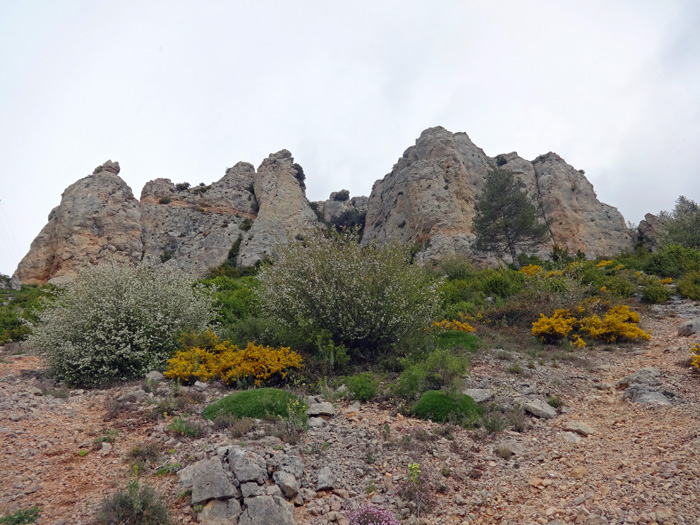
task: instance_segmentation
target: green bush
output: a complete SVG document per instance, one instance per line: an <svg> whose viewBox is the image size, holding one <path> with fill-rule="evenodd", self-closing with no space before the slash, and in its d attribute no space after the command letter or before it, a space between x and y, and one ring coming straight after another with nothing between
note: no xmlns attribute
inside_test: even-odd
<svg viewBox="0 0 700 525"><path fill-rule="evenodd" d="M668 287L654 279L654 280L642 286L642 293L641 298L643 302L654 304L658 304L663 303L669 299L671 295L671 291Z"/></svg>
<svg viewBox="0 0 700 525"><path fill-rule="evenodd" d="M463 394L459 395L456 399L441 390L432 390L424 393L414 408L414 414L421 419L429 419L436 422L445 422L449 420L454 420L466 425L474 424L479 420L482 410L470 396Z"/></svg>
<svg viewBox="0 0 700 525"><path fill-rule="evenodd" d="M515 295L523 290L526 278L525 274L503 268L496 270L486 270L483 272L482 291L487 295L505 298Z"/></svg>
<svg viewBox="0 0 700 525"><path fill-rule="evenodd" d="M392 388L394 394L404 398L411 399L429 390L443 389L452 394L457 393L461 387L463 378L469 370L469 358L459 350L455 351L448 348L438 348L431 352L423 358L413 362L404 359L405 369ZM468 336L473 335L461 332Z"/></svg>
<svg viewBox="0 0 700 525"><path fill-rule="evenodd" d="M204 285L216 287L213 295L214 303L218 313L218 322L225 327L241 319L260 316L259 302L255 290L259 283L256 277L250 276L235 278L222 275L207 279L201 281Z"/></svg>
<svg viewBox="0 0 700 525"><path fill-rule="evenodd" d="M454 350L458 349L465 350L472 352L477 350L481 345L481 341L477 335L459 330L448 330L437 334L437 345L439 349L443 349Z"/></svg>
<svg viewBox="0 0 700 525"><path fill-rule="evenodd" d="M662 247L658 252L652 254L648 259L644 268L645 272L663 277L669 277L676 278L685 273L700 270L700 251L682 246L677 244L673 244Z"/></svg>
<svg viewBox="0 0 700 525"><path fill-rule="evenodd" d="M378 390L379 380L375 380L373 374L367 372L348 377L346 380L346 385L349 392L351 392L354 398L362 402L366 402L376 397Z"/></svg>
<svg viewBox="0 0 700 525"><path fill-rule="evenodd" d="M696 301L700 301L700 271L695 271L687 274L682 279L678 281L677 286L679 291L683 296Z"/></svg>
<svg viewBox="0 0 700 525"><path fill-rule="evenodd" d="M372 360L387 354L397 345L424 335L439 305L438 282L433 279L420 267L409 264L409 254L406 247L393 242L381 248L371 244L363 247L359 244L356 232L346 231L325 236L320 232L310 238L281 248L275 263L264 268L259 274L260 284L258 291L264 312L285 326L310 330L309 336L314 343L319 330L330 334L335 344L346 346L357 359Z"/></svg>
<svg viewBox="0 0 700 525"><path fill-rule="evenodd" d="M231 414L239 418L246 417L260 419L267 417L277 417L288 418L290 406L301 403L297 396L287 391L271 388L262 388L234 393L211 404L204 409L202 416L207 419L213 420L220 414Z"/></svg>
<svg viewBox="0 0 700 525"><path fill-rule="evenodd" d="M137 481L133 480L128 485L127 489L118 492L112 496L104 499L101 504L96 517L96 523L103 525L113 525L117 524L134 525L168 525L173 523L167 509L153 488L146 486L141 487Z"/></svg>
<svg viewBox="0 0 700 525"><path fill-rule="evenodd" d="M55 287L51 285L40 287L33 285L22 285L20 290L6 289L0 289L0 345L13 341L22 341L32 332L26 322L36 321L36 316L43 307L43 298L48 298Z"/></svg>
<svg viewBox="0 0 700 525"><path fill-rule="evenodd" d="M186 330L203 330L213 318L210 292L202 285L193 285L192 281L182 273L170 268L141 265L135 267L127 263L113 260L80 270L74 280L58 290L56 299L41 313L26 344L46 357L50 370L55 377L71 385L95 386L111 381L142 377L150 370L164 368L169 355L177 346L177 333Z"/></svg>
<svg viewBox="0 0 700 525"><path fill-rule="evenodd" d="M38 506L34 506L27 508L18 510L10 514L0 517L0 525L21 525L33 523L38 519L41 512Z"/></svg>

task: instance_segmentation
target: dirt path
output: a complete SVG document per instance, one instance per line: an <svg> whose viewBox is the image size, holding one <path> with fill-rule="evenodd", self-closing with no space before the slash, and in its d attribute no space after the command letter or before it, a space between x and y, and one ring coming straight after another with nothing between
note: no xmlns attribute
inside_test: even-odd
<svg viewBox="0 0 700 525"><path fill-rule="evenodd" d="M562 414L550 420L527 417L529 428L523 433L508 431L487 437L484 432L457 430L451 442L442 437L420 452L421 465L434 481L444 484L443 493L436 494L438 506L424 523L488 523L683 524L700 524L700 376L687 367L689 339L676 337L677 327L684 319L668 317L646 320L644 328L653 330L653 340L646 345L579 351L581 359L524 366L522 375L513 375L495 351L474 360L471 381L527 395L559 394L566 404ZM126 485L130 475L127 452L146 439L162 438L164 446L178 447L178 455L200 458L226 439L223 435L175 444L163 431L164 425L134 419L131 425L122 425L116 440L108 445L92 444L115 424L107 418L104 400L121 396L121 389L70 393L69 397L42 395L42 383L34 377L44 364L36 356L3 356L0 365L0 514L35 504L43 509L39 524L89 524L101 499ZM340 516L362 500L392 501L392 488L417 450L382 448L382 435L385 424L395 436L425 428L437 437L440 426L401 417L370 403L354 410L349 402L338 402L339 414L326 431L311 431L299 447L329 444L327 456L307 454L309 469L317 463L346 468L354 460L358 477L348 477L344 491L320 495L297 509L298 523L347 523ZM613 385L634 371L651 366L661 369L664 390L673 394L673 406L651 406L627 402ZM165 494L180 522L194 522L186 505L176 502L177 477L149 477L148 482ZM585 437L563 431L571 421L588 424L595 432ZM509 460L498 456L496 446L506 443L516 452ZM380 451L379 461L366 466L368 444ZM383 479L376 492L365 494L368 482ZM446 464L452 467L452 475L439 475ZM343 509L331 518L325 509ZM525 364L528 356L515 356Z"/></svg>

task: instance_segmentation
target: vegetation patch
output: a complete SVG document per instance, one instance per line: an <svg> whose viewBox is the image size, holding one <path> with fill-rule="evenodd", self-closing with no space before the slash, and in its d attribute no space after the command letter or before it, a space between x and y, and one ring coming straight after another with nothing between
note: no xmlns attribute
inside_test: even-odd
<svg viewBox="0 0 700 525"><path fill-rule="evenodd" d="M482 410L471 397L465 394L460 394L457 396L450 396L442 390L432 390L424 393L414 408L414 414L421 419L428 419L437 422L444 422L452 420L468 425L477 423L482 412Z"/></svg>
<svg viewBox="0 0 700 525"><path fill-rule="evenodd" d="M288 420L290 413L290 404L301 403L298 397L291 393L283 390L271 388L261 388L234 393L211 404L204 409L202 416L207 419L213 420L220 414L231 414L239 418L245 417L259 419L263 419L267 417L281 417Z"/></svg>

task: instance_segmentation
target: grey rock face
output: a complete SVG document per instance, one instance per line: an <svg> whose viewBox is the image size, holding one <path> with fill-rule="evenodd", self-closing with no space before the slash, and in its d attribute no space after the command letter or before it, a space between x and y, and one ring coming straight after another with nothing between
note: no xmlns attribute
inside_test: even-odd
<svg viewBox="0 0 700 525"><path fill-rule="evenodd" d="M296 478L290 473L282 471L278 471L273 474L273 480L281 490L282 494L288 499L294 499L299 492L299 484Z"/></svg>
<svg viewBox="0 0 700 525"><path fill-rule="evenodd" d="M542 250L546 254L554 242L572 252L582 250L589 255L617 253L632 247L632 238L620 213L615 209L598 201L591 185L583 175L553 152L529 162L512 153L490 158L463 133L454 134L440 127L424 130L414 146L408 149L389 174L375 184L369 199L363 243L375 241L381 244L393 237L405 243L430 242L423 252L423 260L431 260L454 255L472 255L474 204L483 187L486 175L491 166L497 165L514 172L541 207L546 217L551 220L552 242Z"/></svg>
<svg viewBox="0 0 700 525"><path fill-rule="evenodd" d="M206 525L229 525L238 523L238 519L242 510L240 504L237 499L233 498L226 501L217 500L213 500L206 504L201 513L197 516L199 523Z"/></svg>
<svg viewBox="0 0 700 525"><path fill-rule="evenodd" d="M293 513L293 506L282 498L273 496L258 496L260 497L250 498L245 501L247 507L241 515L239 521L239 525L295 525Z"/></svg>
<svg viewBox="0 0 700 525"><path fill-rule="evenodd" d="M176 267L197 277L203 276L210 268L215 267L226 261L230 250L239 237L243 236L256 217L257 202L252 190L255 173L254 166L245 162L240 162L228 169L224 177L211 185L179 190L169 179L158 179L148 182L143 188L140 201L142 220L144 260L154 264L164 264Z"/></svg>
<svg viewBox="0 0 700 525"><path fill-rule="evenodd" d="M253 452L243 450L239 448L233 448L229 454L229 465L237 480L241 483L253 481L259 484L263 484L268 477L266 464L264 459L259 455Z"/></svg>
<svg viewBox="0 0 700 525"><path fill-rule="evenodd" d="M324 467L318 470L316 491L325 490L332 490L337 479L333 471L328 467Z"/></svg>
<svg viewBox="0 0 700 525"><path fill-rule="evenodd" d="M251 266L267 257L275 258L277 246L287 244L298 238L312 234L319 225L318 219L310 206L300 182L296 177L297 173L291 153L285 149L266 158L259 168L254 181L254 191L259 207L258 215L251 228L243 237L237 262L241 266Z"/></svg>
<svg viewBox="0 0 700 525"><path fill-rule="evenodd" d="M477 403L483 403L488 401L494 398L494 392L490 389L483 389L467 388L462 390L462 393L467 395L471 397Z"/></svg>
<svg viewBox="0 0 700 525"><path fill-rule="evenodd" d="M95 169L93 174L79 180L63 191L61 203L49 213L48 222L32 243L29 251L19 264L15 274L20 282L26 284L43 284L52 279L69 279L75 276L78 269L85 264L98 262L116 254L135 262L141 258L142 247L141 234L141 213L138 202L134 197L131 190L119 176L119 163L108 161Z"/></svg>
<svg viewBox="0 0 700 525"><path fill-rule="evenodd" d="M557 410L544 401L539 399L526 401L523 405L523 409L528 412L540 418L546 419L550 419L554 418L557 414Z"/></svg>
<svg viewBox="0 0 700 525"><path fill-rule="evenodd" d="M217 457L206 460L203 460L197 463L193 473L192 498L192 504L196 505L212 499L229 498L233 497L236 493L235 489L226 476L222 467L221 461Z"/></svg>
<svg viewBox="0 0 700 525"><path fill-rule="evenodd" d="M270 462L276 469L292 474L295 478L300 479L304 473L304 466L301 457L287 454L279 454L273 458Z"/></svg>
<svg viewBox="0 0 700 525"><path fill-rule="evenodd" d="M619 381L616 385L618 389L623 389L635 384L640 384L650 386L660 385L661 370L655 367L646 367L635 372Z"/></svg>
<svg viewBox="0 0 700 525"><path fill-rule="evenodd" d="M659 405L665 406L672 405L672 401L666 396L647 384L636 383L628 387L623 394L623 398L637 403Z"/></svg>
<svg viewBox="0 0 700 525"><path fill-rule="evenodd" d="M325 201L318 201L313 203L321 216L326 223L333 223L342 218L362 218L366 216L367 211L368 197L362 196L354 197L350 198L348 190L343 190L331 193L329 199Z"/></svg>
<svg viewBox="0 0 700 525"><path fill-rule="evenodd" d="M336 413L332 403L328 402L322 402L320 403L309 403L307 411L308 416L312 417L321 416L332 416Z"/></svg>
<svg viewBox="0 0 700 525"><path fill-rule="evenodd" d="M678 336L689 336L700 332L700 317L693 319L688 321L682 324L678 329Z"/></svg>

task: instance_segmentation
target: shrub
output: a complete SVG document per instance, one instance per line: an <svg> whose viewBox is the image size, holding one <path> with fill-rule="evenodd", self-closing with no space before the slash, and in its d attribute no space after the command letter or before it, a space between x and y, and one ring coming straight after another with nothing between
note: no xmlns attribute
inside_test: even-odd
<svg viewBox="0 0 700 525"><path fill-rule="evenodd" d="M171 198L166 196L167 197L161 197L159 200L159 204L169 204L173 201L172 200Z"/></svg>
<svg viewBox="0 0 700 525"><path fill-rule="evenodd" d="M547 317L543 314L540 314L540 319L532 325L532 335L540 338L543 342L551 344L559 341L567 337L576 324L576 320L572 317L569 310L561 309L557 309L551 317Z"/></svg>
<svg viewBox="0 0 700 525"><path fill-rule="evenodd" d="M429 390L436 390L443 389L450 393L457 393L461 387L462 379L467 373L469 369L469 358L459 351L454 352L445 348L438 348L430 353L424 358L414 363L404 360L405 368L392 390L397 395L407 398L412 398Z"/></svg>
<svg viewBox="0 0 700 525"><path fill-rule="evenodd" d="M647 340L651 339L651 335L640 329L637 325L640 321L639 314L630 310L628 306L624 305L619 305L613 307L607 312L602 320L596 315L584 318L580 322L580 328L581 332L586 332L595 339L605 341L611 343L619 341L629 341L639 339Z"/></svg>
<svg viewBox="0 0 700 525"><path fill-rule="evenodd" d="M205 382L214 379L220 379L229 384L235 383L244 384L253 381L257 387L266 382L285 379L290 368L299 368L303 366L301 356L287 347L273 348L250 342L243 350L227 341L221 342L213 332L205 332L208 342L200 346L187 346L182 350L177 351L168 362L168 368L164 374L166 377L188 383L198 380ZM183 343L187 338L182 338Z"/></svg>
<svg viewBox="0 0 700 525"><path fill-rule="evenodd" d="M143 264L135 267L128 263L111 260L96 266L83 268L73 281L58 290L57 299L42 312L27 342L29 346L45 356L53 376L72 385L94 386L116 379L123 380L143 376L150 370L163 368L169 355L177 346L177 332L187 329L201 330L213 319L210 293L201 285L194 285L188 277L172 268L154 267Z"/></svg>
<svg viewBox="0 0 700 525"><path fill-rule="evenodd" d="M465 394L461 394L455 398L450 396L441 390L432 390L424 393L414 408L414 414L421 419L429 419L436 422L445 422L452 419L456 420L466 425L474 424L478 419L481 414L482 410L471 397Z"/></svg>
<svg viewBox="0 0 700 525"><path fill-rule="evenodd" d="M696 271L689 273L679 280L677 284L678 289L681 294L686 297L696 301L700 301L700 271Z"/></svg>
<svg viewBox="0 0 700 525"><path fill-rule="evenodd" d="M169 432L177 436L196 437L204 437L207 433L207 427L178 417L174 417L167 427Z"/></svg>
<svg viewBox="0 0 700 525"><path fill-rule="evenodd" d="M35 285L22 285L20 290L6 289L0 289L0 345L13 341L21 341L27 338L31 331L26 321L36 321L36 316L43 307L43 299L48 300L55 287L51 285L46 285L41 288Z"/></svg>
<svg viewBox="0 0 700 525"><path fill-rule="evenodd" d="M416 463L409 464L409 473L406 480L404 480L397 485L396 494L405 501L414 503L416 515L420 517L421 514L428 513L434 509L435 501L432 495L432 487L421 470L420 464Z"/></svg>
<svg viewBox="0 0 700 525"><path fill-rule="evenodd" d="M247 417L261 419L271 416L276 417L288 418L290 413L290 404L300 403L299 399L292 393L274 388L263 388L239 392L225 397L211 404L205 408L202 414L204 418L214 420L219 414L224 413L232 414L239 418Z"/></svg>
<svg viewBox="0 0 700 525"><path fill-rule="evenodd" d="M312 342L320 329L330 334L335 344L341 344L354 351L356 356L366 359L374 359L388 352L398 344L423 335L438 307L437 283L422 268L409 264L408 248L392 242L381 249L375 245L360 246L356 232L347 230L325 236L319 232L310 238L279 249L278 261L260 271L258 292L264 312L288 327L302 327L312 332Z"/></svg>
<svg viewBox="0 0 700 525"><path fill-rule="evenodd" d="M700 270L700 251L689 248L676 244L671 244L661 248L658 252L652 254L648 259L644 268L645 272L664 277L678 277L685 273Z"/></svg>
<svg viewBox="0 0 700 525"><path fill-rule="evenodd" d="M669 299L671 295L671 290L659 281L655 279L654 280L642 286L642 293L641 298L643 302L654 304L658 304L663 303Z"/></svg>
<svg viewBox="0 0 700 525"><path fill-rule="evenodd" d="M490 295L505 298L512 296L523 290L526 277L523 273L513 271L503 268L496 270L487 270L483 272L482 290L486 295Z"/></svg>
<svg viewBox="0 0 700 525"><path fill-rule="evenodd" d="M96 516L97 523L107 525L119 524L138 525L167 525L172 523L167 507L163 504L155 490L147 486L141 487L137 481L133 480L128 484L127 489L118 492L112 496L104 499Z"/></svg>
<svg viewBox="0 0 700 525"><path fill-rule="evenodd" d="M690 350L691 356L691 365L699 369L700 369L700 343L695 343L697 344L692 345Z"/></svg>
<svg viewBox="0 0 700 525"><path fill-rule="evenodd" d="M349 391L353 394L354 398L362 402L366 402L376 397L378 390L379 380L375 380L373 374L367 372L348 377L346 380L346 385Z"/></svg>
<svg viewBox="0 0 700 525"><path fill-rule="evenodd" d="M449 330L438 334L437 337L437 346L441 349L448 349L452 350L459 349L463 350L474 351L478 349L482 341L476 335L462 331Z"/></svg>
<svg viewBox="0 0 700 525"><path fill-rule="evenodd" d="M390 511L380 507L370 504L360 508L351 514L350 513L349 520L351 525L400 525L400 523Z"/></svg>
<svg viewBox="0 0 700 525"><path fill-rule="evenodd" d="M39 506L33 506L28 508L19 510L1 517L0 518L0 525L20 525L34 523L39 517L41 512Z"/></svg>

